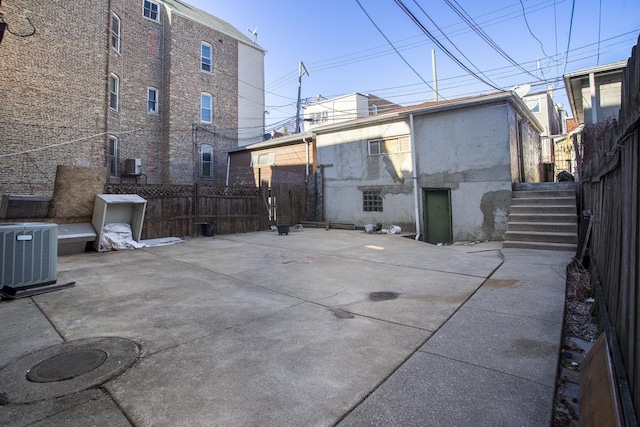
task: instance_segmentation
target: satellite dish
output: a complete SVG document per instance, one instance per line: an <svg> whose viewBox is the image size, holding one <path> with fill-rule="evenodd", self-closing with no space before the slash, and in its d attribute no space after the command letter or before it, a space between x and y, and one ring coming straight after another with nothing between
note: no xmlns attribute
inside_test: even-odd
<svg viewBox="0 0 640 427"><path fill-rule="evenodd" d="M522 98L528 94L531 88L531 84L525 84L523 85L519 85L515 86L510 90L514 92L518 95L518 96Z"/></svg>

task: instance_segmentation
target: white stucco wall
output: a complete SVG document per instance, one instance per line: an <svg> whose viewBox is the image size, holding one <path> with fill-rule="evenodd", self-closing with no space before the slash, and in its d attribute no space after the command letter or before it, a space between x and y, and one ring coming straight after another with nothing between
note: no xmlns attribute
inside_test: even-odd
<svg viewBox="0 0 640 427"><path fill-rule="evenodd" d="M511 199L511 142L515 128L513 124L517 116L515 107L504 101L494 104L475 106L414 116L414 132L418 169L420 228L424 232L423 189L450 189L453 235L454 241L502 239L506 231ZM326 221L353 223L359 226L369 223L381 223L385 226L400 225L405 231L415 232L415 216L411 152L382 156L368 156L368 140L409 134L409 118L400 118L394 123L369 125L356 129L317 134L318 164L324 165L324 195L325 217ZM381 188L383 197L383 212L363 212L362 191L370 188Z"/></svg>
<svg viewBox="0 0 640 427"><path fill-rule="evenodd" d="M238 146L244 146L262 141L264 133L264 115L265 109L264 86L264 52L254 47L242 43L238 43Z"/></svg>
<svg viewBox="0 0 640 427"><path fill-rule="evenodd" d="M368 141L374 139L403 136L409 135L409 125L407 119L393 124L376 125L352 130L317 135L316 142L319 165L325 165L323 173L325 221L352 223L362 227L368 223L381 223L387 227L391 225L398 225L405 229L409 227L413 228L414 220L412 182L412 166L411 153L407 152L384 155L368 156ZM381 189L383 202L383 212L363 212L363 189Z"/></svg>
<svg viewBox="0 0 640 427"><path fill-rule="evenodd" d="M422 189L451 189L453 238L457 241L501 238L506 230L506 216L510 208L511 194L511 161L509 139L510 130L507 103L479 106L416 117L414 123L418 158L419 184ZM425 218L421 218L423 228Z"/></svg>

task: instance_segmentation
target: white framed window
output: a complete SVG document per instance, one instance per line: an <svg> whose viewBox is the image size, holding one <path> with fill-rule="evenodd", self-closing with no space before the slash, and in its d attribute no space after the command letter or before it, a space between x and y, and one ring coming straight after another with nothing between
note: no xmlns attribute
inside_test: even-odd
<svg viewBox="0 0 640 427"><path fill-rule="evenodd" d="M159 98L159 91L157 88L149 87L147 90L147 112L150 114L158 114Z"/></svg>
<svg viewBox="0 0 640 427"><path fill-rule="evenodd" d="M213 73L212 61L213 53L212 46L205 42L201 42L201 70L208 73Z"/></svg>
<svg viewBox="0 0 640 427"><path fill-rule="evenodd" d="M212 123L213 116L212 95L207 93L201 93L200 117L200 121L204 123Z"/></svg>
<svg viewBox="0 0 640 427"><path fill-rule="evenodd" d="M368 140L368 150L369 156L373 156L406 152L410 152L411 149L409 136L403 136L391 138Z"/></svg>
<svg viewBox="0 0 640 427"><path fill-rule="evenodd" d="M114 13L112 13L111 20L111 46L116 52L120 52L120 30L121 32L120 18Z"/></svg>
<svg viewBox="0 0 640 427"><path fill-rule="evenodd" d="M251 166L269 166L275 164L275 152L270 152L266 153L252 153Z"/></svg>
<svg viewBox="0 0 640 427"><path fill-rule="evenodd" d="M110 74L109 81L109 105L110 109L117 112L118 111L119 95L119 77L114 74Z"/></svg>
<svg viewBox="0 0 640 427"><path fill-rule="evenodd" d="M109 135L108 138L107 149L107 153L106 157L107 163L108 175L113 178L118 177L118 141L116 137Z"/></svg>
<svg viewBox="0 0 640 427"><path fill-rule="evenodd" d="M156 22L160 22L159 5L157 2L150 0L143 0L143 16L146 18Z"/></svg>
<svg viewBox="0 0 640 427"><path fill-rule="evenodd" d="M201 164L200 173L201 177L206 178L213 178L213 146L205 144L201 146Z"/></svg>

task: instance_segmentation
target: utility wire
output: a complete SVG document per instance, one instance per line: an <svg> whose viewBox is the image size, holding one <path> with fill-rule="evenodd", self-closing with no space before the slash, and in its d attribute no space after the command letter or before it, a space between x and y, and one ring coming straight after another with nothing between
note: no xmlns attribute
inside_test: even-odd
<svg viewBox="0 0 640 427"><path fill-rule="evenodd" d="M429 31L415 16L404 4L401 0L395 0L396 3L423 32L451 59L457 64L471 75L475 77L480 81L493 88L499 91L503 91L503 89L492 83L484 79L474 72L467 66L463 63L456 57Z"/></svg>
<svg viewBox="0 0 640 427"><path fill-rule="evenodd" d="M543 80L536 76L530 72L517 62L510 56L490 37L486 33L468 13L464 9L456 0L453 0L454 4L449 0L445 0L445 2L459 17L463 19L472 30L477 34L494 50L509 62L531 76L539 80Z"/></svg>
<svg viewBox="0 0 640 427"><path fill-rule="evenodd" d="M528 30L531 35L540 45L541 50L544 55L548 58L551 59L551 57L545 52L543 44L539 38L534 34L529 24L527 17L523 0L519 0L522 8L522 15L526 24L526 26Z"/></svg>
<svg viewBox="0 0 640 427"><path fill-rule="evenodd" d="M468 58L446 34L418 3L414 0L414 2L423 13L436 28L446 39L477 71L488 81L494 84L496 83L492 81Z"/></svg>
<svg viewBox="0 0 640 427"><path fill-rule="evenodd" d="M366 10L362 5L359 0L355 0L356 2L370 21L378 31L385 39L387 42L394 50L411 70L419 77L422 82L434 92L435 90L432 85L427 82L414 67L412 67L387 36L383 32L380 28L375 22Z"/></svg>
<svg viewBox="0 0 640 427"><path fill-rule="evenodd" d="M572 31L574 14L575 10L575 0L573 0L572 4L572 8L570 22L569 32L566 51L565 62L563 73L564 75L566 72L566 70L568 62L568 57L570 46L571 37Z"/></svg>

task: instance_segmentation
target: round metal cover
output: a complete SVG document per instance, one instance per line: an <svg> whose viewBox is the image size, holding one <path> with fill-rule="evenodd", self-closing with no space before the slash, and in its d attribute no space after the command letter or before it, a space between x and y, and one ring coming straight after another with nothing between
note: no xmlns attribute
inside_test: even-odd
<svg viewBox="0 0 640 427"><path fill-rule="evenodd" d="M102 365L106 360L108 355L105 351L98 349L83 349L63 353L42 361L31 368L27 374L27 379L32 382L41 383L62 381L77 377L92 371Z"/></svg>

